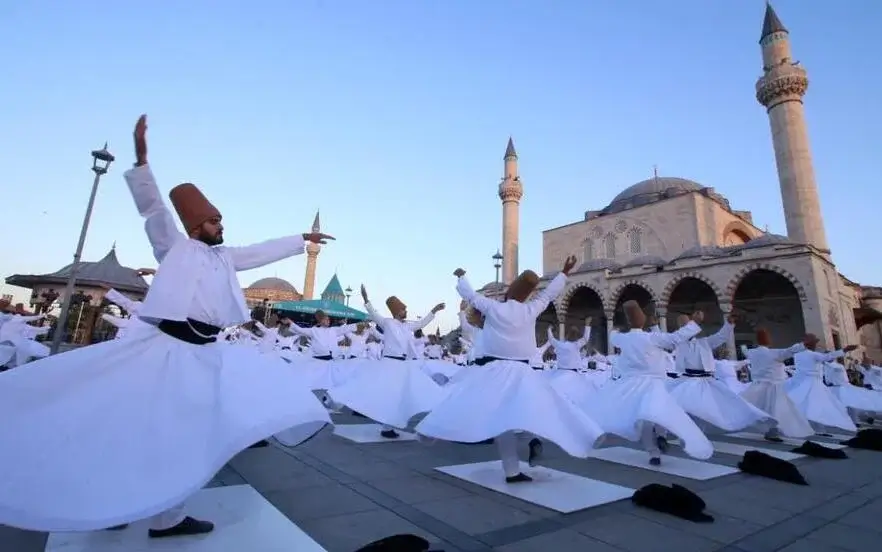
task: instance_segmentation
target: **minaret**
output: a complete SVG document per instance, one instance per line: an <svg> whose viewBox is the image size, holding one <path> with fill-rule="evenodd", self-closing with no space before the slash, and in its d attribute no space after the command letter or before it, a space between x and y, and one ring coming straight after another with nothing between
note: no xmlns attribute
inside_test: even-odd
<svg viewBox="0 0 882 552"><path fill-rule="evenodd" d="M307 261L303 291L303 300L309 300L313 299L315 287L317 258L321 250L321 246L311 242L307 242L306 247ZM317 210L311 230L314 233L321 232L319 211Z"/></svg>
<svg viewBox="0 0 882 552"><path fill-rule="evenodd" d="M503 209L502 226L502 283L508 285L518 276L519 221L519 207L523 192L522 184L518 174L518 157L512 139L509 138L504 157L504 175L498 189L498 195L502 202Z"/></svg>
<svg viewBox="0 0 882 552"><path fill-rule="evenodd" d="M769 3L767 3L760 42L763 60L763 76L756 82L756 95L758 102L767 108L770 123L788 236L792 241L811 245L824 252L829 253L813 166L802 98L808 89L807 71L792 59L788 32Z"/></svg>

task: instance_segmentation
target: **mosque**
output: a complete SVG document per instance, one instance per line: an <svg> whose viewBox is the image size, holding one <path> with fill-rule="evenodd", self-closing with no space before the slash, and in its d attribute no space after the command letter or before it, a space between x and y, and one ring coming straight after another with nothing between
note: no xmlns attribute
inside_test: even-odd
<svg viewBox="0 0 882 552"><path fill-rule="evenodd" d="M863 286L838 273L827 241L814 172L802 99L808 88L807 71L792 58L788 32L771 5L767 4L760 39L764 72L755 85L756 98L768 113L787 230L786 237L766 232L754 225L750 211L736 209L715 189L685 178L659 176L628 186L602 208L589 210L577 221L542 232L543 282L549 282L569 255L575 254L579 261L564 292L541 317L536 329L540 344L549 325L562 329L571 325L583 325L587 317L593 318L592 346L606 352L609 332L623 322L622 303L636 299L648 313L655 315L663 329L673 329L678 315L700 309L706 311L709 332L719 328L725 315L735 309L741 316L729 351L736 351L739 344L753 344L756 327L765 327L772 333L776 346L788 346L800 340L805 332L815 333L828 349L859 343L877 363L882 360L882 288ZM480 290L488 296L499 296L518 273L519 208L524 186L518 175L518 155L510 139L504 157L504 175L497 191L502 204L502 282L488 284Z"/></svg>
<svg viewBox="0 0 882 552"><path fill-rule="evenodd" d="M326 312L335 320L361 320L365 318L365 313L348 307L349 299L352 293L351 288L343 289L336 274L334 274L318 298L314 297L315 291L317 260L322 246L309 242L306 246L307 261L304 284L302 293L298 292L295 286L284 279L273 277L259 279L243 290L249 309L264 308L261 312L270 313L274 310L288 308L294 310L289 313L310 314L320 309ZM317 211L311 228L311 232L321 232L320 216Z"/></svg>

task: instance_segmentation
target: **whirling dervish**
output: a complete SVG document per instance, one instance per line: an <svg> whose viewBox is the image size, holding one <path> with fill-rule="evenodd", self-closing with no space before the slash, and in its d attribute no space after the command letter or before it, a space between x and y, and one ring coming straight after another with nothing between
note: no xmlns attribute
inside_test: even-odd
<svg viewBox="0 0 882 552"><path fill-rule="evenodd" d="M183 502L207 483L235 454L273 433L285 445L297 445L331 422L325 409L283 360L264 355L249 347L231 346L217 342L221 328L241 324L250 319L236 271L251 269L302 253L306 241L323 243L332 237L317 232L294 235L246 247L224 247L221 214L193 184L182 183L168 194L185 230L179 231L164 201L147 161L146 116L140 116L134 130L135 166L124 175L137 209L145 221L145 229L159 267L138 315L153 327L123 340L112 340L35 361L28 369L0 373L0 418L17 422L0 426L0 472L0 524L38 531L84 531L108 528L122 529L124 524L153 516L149 535L153 539L211 532L214 524L187 516Z"/></svg>
<svg viewBox="0 0 882 552"><path fill-rule="evenodd" d="M701 459L709 459L714 451L709 440L668 391L666 385L669 367L666 352L701 332L699 323L703 321L703 314L699 311L693 314L690 321L675 332L643 331L647 316L636 301L626 301L622 307L628 326L624 331L612 332L609 345L621 351L615 361L616 378L605 385L586 402L579 405L600 424L604 431L635 442L640 442L649 454L651 465L659 465L666 445L665 434L672 433L682 440L686 454Z"/></svg>
<svg viewBox="0 0 882 552"><path fill-rule="evenodd" d="M750 362L752 383L742 392L741 396L756 407L772 416L775 424L765 433L765 438L771 442L782 442L781 434L796 438L805 438L813 435L814 431L810 424L787 394L785 384L788 378L786 368L783 362L804 349L803 343L798 343L786 349L778 349L770 348L772 342L770 333L765 328L758 328L756 332L757 348L744 349L745 355Z"/></svg>
<svg viewBox="0 0 882 552"><path fill-rule="evenodd" d="M857 430L845 406L824 382L824 364L843 357L848 353L856 349L856 345L848 346L841 350L824 353L815 351L820 340L813 334L807 334L803 342L805 349L796 353L794 357L795 374L784 385L787 394L806 419L820 431L826 431L832 427L852 432Z"/></svg>
<svg viewBox="0 0 882 552"><path fill-rule="evenodd" d="M445 308L444 303L440 303L433 308L428 315L415 322L407 321L407 306L396 296L387 297L386 305L392 317L388 318L379 314L369 300L366 288L362 284L361 293L368 314L382 332L383 340L383 357L378 361L366 361L359 364L352 377L342 384L327 390L331 400L382 424L381 435L385 438L394 439L400 436L395 428L406 428L411 418L418 414L430 411L446 396L446 391L427 374L422 369L423 360L414 360L408 357L412 351L414 332L425 327L433 320L436 313Z"/></svg>
<svg viewBox="0 0 882 552"><path fill-rule="evenodd" d="M679 378L674 380L669 386L670 392L688 414L720 431L731 432L743 430L771 420L770 416L745 400L724 383L714 378L715 361L713 351L733 338L736 317L730 314L719 331L707 337L694 337L677 345L675 349L675 356ZM678 326L682 328L691 322L687 315L680 315L677 320Z"/></svg>
<svg viewBox="0 0 882 552"><path fill-rule="evenodd" d="M525 271L510 284L503 301L497 301L476 293L467 280L463 268L453 272L458 279L456 288L461 297L484 314L482 357L475 360L476 367L468 369L469 376L451 386L449 396L432 410L415 428L418 433L432 438L475 444L495 437L506 482L513 483L533 481L530 476L522 472L517 449L517 430L533 435L528 444L530 464L534 464L542 453L542 444L538 437L550 440L574 457L586 457L603 433L597 423L558 393L541 373L532 370L529 363L536 349L535 326L537 319L553 299L563 291L568 275L576 263L576 257L568 257L560 273L543 289L533 294L539 283L539 277L532 271Z"/></svg>

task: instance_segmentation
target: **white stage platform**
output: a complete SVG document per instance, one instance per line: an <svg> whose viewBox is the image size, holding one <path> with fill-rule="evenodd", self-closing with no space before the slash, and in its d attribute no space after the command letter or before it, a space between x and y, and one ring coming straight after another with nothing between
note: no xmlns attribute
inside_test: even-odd
<svg viewBox="0 0 882 552"><path fill-rule="evenodd" d="M385 438L380 435L382 428L382 424L344 424L334 426L333 434L351 441L362 444L369 443L392 443L406 441L417 441L419 437L415 434L395 429L399 436L397 439L391 439Z"/></svg>
<svg viewBox="0 0 882 552"><path fill-rule="evenodd" d="M811 437L807 439L798 439L782 437L782 445L786 445L794 447L799 447L807 440L811 440L826 447L836 449L843 449L848 447L834 441L836 439ZM764 436L760 433L742 432L727 434L727 437L762 442L762 443L773 444L765 440ZM843 440L850 438L846 437Z"/></svg>
<svg viewBox="0 0 882 552"><path fill-rule="evenodd" d="M562 513L570 513L630 498L636 490L543 467L529 467L527 463L521 462L521 471L533 478L534 482L506 484L500 460L486 462L438 467L435 470L457 478L518 499Z"/></svg>
<svg viewBox="0 0 882 552"><path fill-rule="evenodd" d="M251 550L258 552L327 552L321 546L289 520L248 484L204 489L187 501L187 513L198 519L212 521L215 525L215 530L207 535L153 539L148 538L148 520L138 522L121 531L103 531L80 533L54 533L49 536L45 552L243 552Z"/></svg>
<svg viewBox="0 0 882 552"><path fill-rule="evenodd" d="M650 457L648 453L644 451L625 447L612 447L593 450L590 457L619 464L680 477L697 480L708 480L732 474L738 473L738 469L727 466L719 465L708 462L667 455L662 456L660 466L653 466L649 464Z"/></svg>
<svg viewBox="0 0 882 552"><path fill-rule="evenodd" d="M791 461L804 457L804 455L795 453L768 448L725 442L712 441L712 444L716 453L738 456L742 456L749 451L757 451L782 460Z"/></svg>

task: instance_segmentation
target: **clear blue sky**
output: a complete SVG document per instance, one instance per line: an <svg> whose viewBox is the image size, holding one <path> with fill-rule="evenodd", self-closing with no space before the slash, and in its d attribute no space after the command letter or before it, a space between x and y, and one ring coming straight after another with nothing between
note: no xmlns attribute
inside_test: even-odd
<svg viewBox="0 0 882 552"><path fill-rule="evenodd" d="M499 248L501 209L496 193L506 140L514 136L526 193L521 210L521 268L541 266L541 230L578 220L586 209L601 208L622 188L651 176L655 164L662 176L682 176L716 188L738 209L751 209L758 226L785 233L767 117L754 98L754 82L762 71L758 41L764 9L762 0L578 1L503 0L177 1L130 2L33 0L5 4L0 20L2 83L0 87L0 162L5 206L0 274L50 272L71 261L91 183L89 151L108 141L119 161L102 183L83 260L98 260L116 242L120 261L133 268L153 264L149 246L121 175L132 161L130 130L140 112L149 113L151 161L163 190L187 179L199 184L224 213L227 243L242 244L306 230L320 207L324 229L339 238L319 256L318 288L337 271L344 286L365 283L376 300L395 292L419 315L441 300L449 303L443 327L455 326L456 295L451 271L464 266L478 285L494 279L491 255ZM848 277L866 284L882 283L878 255L879 158L882 121L882 33L882 4L874 0L839 2L776 0L773 5L791 33L795 56L809 70L811 86L805 103L827 231L837 266ZM244 286L265 275L285 278L303 289L304 256L239 275Z"/></svg>

